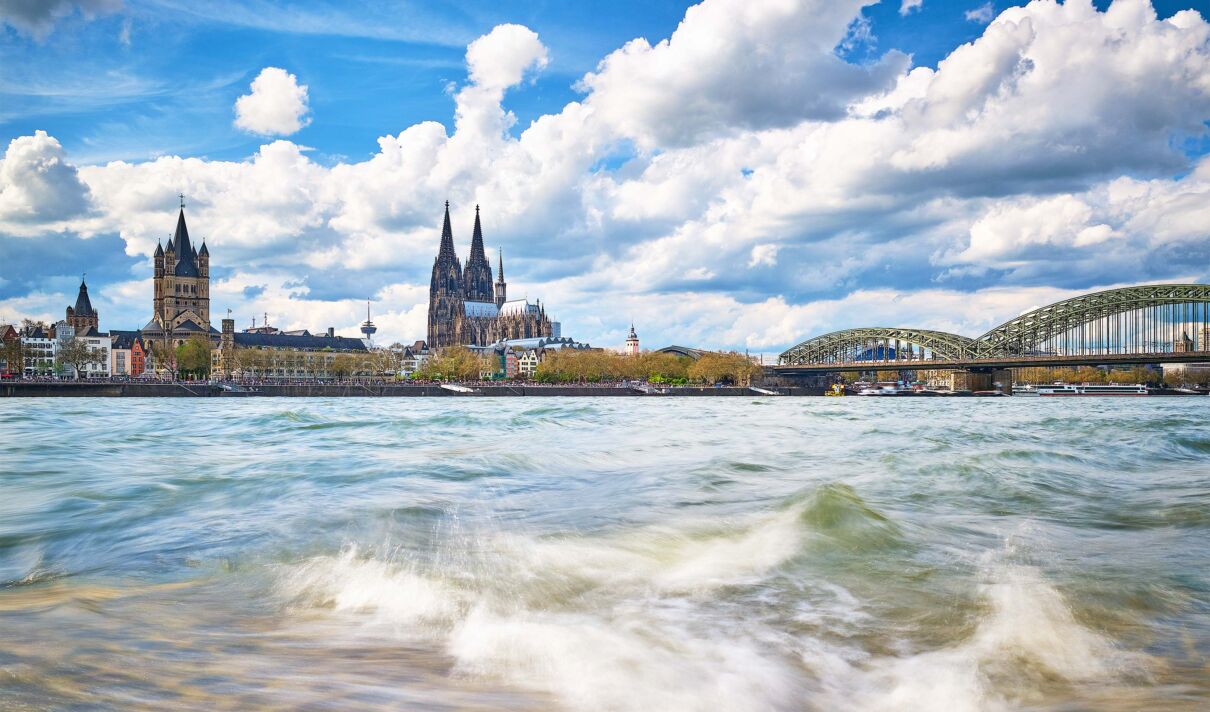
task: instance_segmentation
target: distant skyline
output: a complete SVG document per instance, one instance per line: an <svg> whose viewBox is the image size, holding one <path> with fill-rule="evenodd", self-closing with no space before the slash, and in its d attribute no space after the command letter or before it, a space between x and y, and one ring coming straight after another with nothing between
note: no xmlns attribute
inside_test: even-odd
<svg viewBox="0 0 1210 712"><path fill-rule="evenodd" d="M1022 311L1094 289L1145 282L1210 281L1210 2L1043 2L810 0L572 3L522 2L181 2L177 0L57 0L34 4L0 0L0 320L61 319L84 271L104 329L138 329L151 317L151 254L174 227L179 193L184 193L191 234L211 248L213 311L232 310L241 329L266 312L275 326L356 334L370 297L379 343L424 339L429 274L448 198L458 252L469 247L476 202L493 265L498 247L508 254L510 294L541 296L569 337L620 348L633 320L645 348L675 344L774 353L815 334L856 325L909 325L975 335Z"/></svg>

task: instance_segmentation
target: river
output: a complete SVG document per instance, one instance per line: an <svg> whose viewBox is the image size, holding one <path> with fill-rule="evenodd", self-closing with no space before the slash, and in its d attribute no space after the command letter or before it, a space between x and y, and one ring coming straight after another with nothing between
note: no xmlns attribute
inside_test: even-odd
<svg viewBox="0 0 1210 712"><path fill-rule="evenodd" d="M733 398L149 399L0 399L0 709L70 709L799 710L1206 709L1210 694L1210 398L986 399Z"/></svg>

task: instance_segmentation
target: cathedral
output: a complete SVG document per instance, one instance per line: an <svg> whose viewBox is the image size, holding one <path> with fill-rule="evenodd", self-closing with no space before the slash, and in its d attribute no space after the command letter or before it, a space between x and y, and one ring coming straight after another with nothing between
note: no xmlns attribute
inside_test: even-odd
<svg viewBox="0 0 1210 712"><path fill-rule="evenodd" d="M158 245L154 254L154 286L153 317L142 330L144 339L169 339L175 343L182 343L195 334L211 338L219 333L211 327L209 289L209 251L204 241L199 251L191 245L183 210L183 199L174 234L166 247Z"/></svg>
<svg viewBox="0 0 1210 712"><path fill-rule="evenodd" d="M447 200L439 250L432 271L429 299L428 326L428 346L433 349L458 345L484 346L505 340L553 336L555 328L540 303L530 304L526 299L508 301L501 255L497 275L493 283L492 270L485 254L478 205L476 211L470 254L464 269L455 252Z"/></svg>

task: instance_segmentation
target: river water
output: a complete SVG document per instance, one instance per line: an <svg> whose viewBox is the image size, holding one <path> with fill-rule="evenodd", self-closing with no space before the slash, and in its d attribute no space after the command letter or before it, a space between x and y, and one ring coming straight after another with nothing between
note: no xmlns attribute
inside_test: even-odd
<svg viewBox="0 0 1210 712"><path fill-rule="evenodd" d="M1205 710L1210 698L1210 399L506 398L505 399L0 399L0 709L70 709L827 710Z"/></svg>

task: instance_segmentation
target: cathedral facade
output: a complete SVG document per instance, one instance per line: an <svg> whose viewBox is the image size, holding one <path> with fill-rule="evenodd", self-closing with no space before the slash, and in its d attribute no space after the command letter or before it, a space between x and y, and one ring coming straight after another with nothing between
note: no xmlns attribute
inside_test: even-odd
<svg viewBox="0 0 1210 712"><path fill-rule="evenodd" d="M459 345L485 346L504 340L552 336L553 326L540 303L529 304L527 300L508 300L501 255L498 272L493 282L493 273L485 254L478 205L476 209L471 250L464 268L455 251L447 200L439 250L433 266L430 287L428 321L428 346L433 349Z"/></svg>
<svg viewBox="0 0 1210 712"><path fill-rule="evenodd" d="M158 245L153 258L154 280L153 317L142 330L144 338L169 340L180 344L196 333L210 338L218 333L211 328L209 288L209 250L203 241L200 251L192 246L188 232L182 204L174 234L166 247Z"/></svg>

